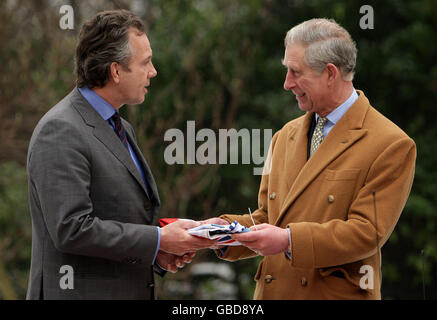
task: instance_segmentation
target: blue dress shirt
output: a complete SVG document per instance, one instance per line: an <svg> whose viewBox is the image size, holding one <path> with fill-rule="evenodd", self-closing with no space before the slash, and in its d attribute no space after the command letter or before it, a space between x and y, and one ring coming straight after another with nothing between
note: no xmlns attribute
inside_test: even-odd
<svg viewBox="0 0 437 320"><path fill-rule="evenodd" d="M113 108L111 104L106 101L95 92L86 86L77 89L81 94L103 119L114 129L114 124L111 118L118 111ZM138 170L146 187L146 189L150 195L151 193L145 178L144 172L140 163L128 140L127 141L128 147L130 155ZM160 245L160 240L161 236L159 227L157 227L158 231L158 240L157 247L154 258L152 264L154 264Z"/></svg>

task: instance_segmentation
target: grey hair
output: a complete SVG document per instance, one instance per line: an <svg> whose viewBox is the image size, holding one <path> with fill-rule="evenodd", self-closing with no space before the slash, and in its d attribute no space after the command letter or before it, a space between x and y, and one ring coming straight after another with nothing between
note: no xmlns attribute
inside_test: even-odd
<svg viewBox="0 0 437 320"><path fill-rule="evenodd" d="M287 32L284 42L286 47L293 44L300 44L306 46L304 61L309 67L321 73L329 62L340 69L344 81L352 81L354 75L356 62L357 52L356 46L349 33L332 19L323 19L312 19L304 22L294 27Z"/></svg>

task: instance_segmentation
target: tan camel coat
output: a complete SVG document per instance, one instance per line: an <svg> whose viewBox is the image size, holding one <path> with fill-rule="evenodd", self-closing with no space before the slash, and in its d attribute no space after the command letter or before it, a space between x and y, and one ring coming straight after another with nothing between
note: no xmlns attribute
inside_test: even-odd
<svg viewBox="0 0 437 320"><path fill-rule="evenodd" d="M272 156L271 173L262 177L259 193L259 207L254 213L256 224L267 223L283 228L290 227L292 242L292 257L290 261L284 254L264 257L255 276L257 282L254 299L380 299L381 268L380 259L380 249L392 233L409 195L414 176L416 152L415 143L398 127L372 107L362 91L358 91L359 98L332 129L313 156L307 162L307 135L313 114L309 113L288 123L274 135L271 144ZM221 258L232 261L255 256L254 252L244 247L229 247L224 256L217 252ZM247 226L252 225L249 215L222 215L228 221L236 220Z"/></svg>

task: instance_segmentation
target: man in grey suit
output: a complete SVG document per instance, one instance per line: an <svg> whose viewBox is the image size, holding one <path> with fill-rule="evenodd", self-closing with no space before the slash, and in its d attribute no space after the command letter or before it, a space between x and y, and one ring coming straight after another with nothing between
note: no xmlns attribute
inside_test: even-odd
<svg viewBox="0 0 437 320"><path fill-rule="evenodd" d="M160 202L156 184L149 167L138 146L132 126L119 116L118 109L125 104L138 104L143 102L151 79L158 74L152 63L152 51L141 20L133 14L124 10L101 12L82 26L76 51L76 63L77 87L43 117L35 129L30 142L28 154L28 167L29 198L33 232L31 266L27 299L151 299L155 298L154 285L154 271L163 274L165 270L173 272L190 261L196 250L212 246L214 241L196 238L188 234L186 229L199 225L193 221L178 221L161 228L155 226Z"/></svg>

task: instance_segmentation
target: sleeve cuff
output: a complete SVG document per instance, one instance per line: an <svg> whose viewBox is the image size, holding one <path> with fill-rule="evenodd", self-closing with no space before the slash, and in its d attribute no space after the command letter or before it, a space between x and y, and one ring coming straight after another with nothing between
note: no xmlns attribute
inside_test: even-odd
<svg viewBox="0 0 437 320"><path fill-rule="evenodd" d="M160 229L161 228L157 227L158 231L158 237L157 246L154 257L152 263L152 265L155 265L156 258L160 247L161 234Z"/></svg>

